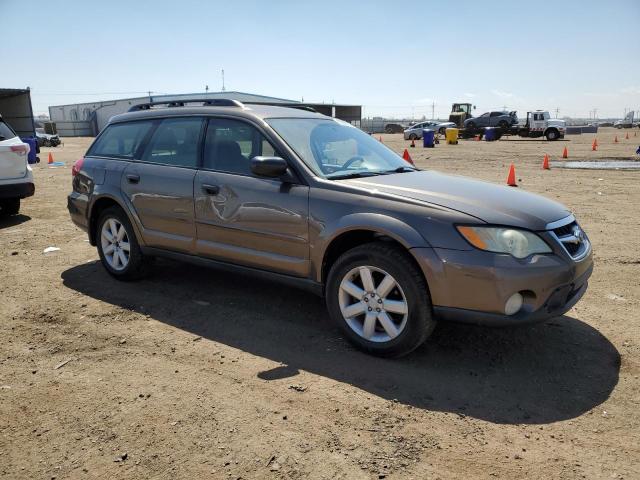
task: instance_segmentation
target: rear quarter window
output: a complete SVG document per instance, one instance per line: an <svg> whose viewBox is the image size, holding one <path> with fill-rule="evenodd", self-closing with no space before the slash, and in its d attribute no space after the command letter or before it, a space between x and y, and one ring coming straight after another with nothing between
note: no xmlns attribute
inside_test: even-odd
<svg viewBox="0 0 640 480"><path fill-rule="evenodd" d="M5 121L0 120L0 141L7 140L11 138L13 138L17 136L10 126L4 122Z"/></svg>
<svg viewBox="0 0 640 480"><path fill-rule="evenodd" d="M153 121L138 121L133 122L109 125L101 135L91 149L88 155L122 158L133 158L153 126Z"/></svg>

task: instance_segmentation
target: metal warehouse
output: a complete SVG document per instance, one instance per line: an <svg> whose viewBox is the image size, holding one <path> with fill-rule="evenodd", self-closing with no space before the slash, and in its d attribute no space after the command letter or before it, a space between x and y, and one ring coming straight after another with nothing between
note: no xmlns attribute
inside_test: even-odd
<svg viewBox="0 0 640 480"><path fill-rule="evenodd" d="M153 95L131 98L54 106L49 106L49 114L51 121L55 122L60 136L95 136L107 123L112 116L126 112L132 106L140 103L155 102L183 102L196 99L210 99L223 98L236 100L246 103L282 105L283 106L310 107L322 114L343 120L360 127L362 112L362 107L358 105L311 103L235 91L224 91L220 92L167 95Z"/></svg>

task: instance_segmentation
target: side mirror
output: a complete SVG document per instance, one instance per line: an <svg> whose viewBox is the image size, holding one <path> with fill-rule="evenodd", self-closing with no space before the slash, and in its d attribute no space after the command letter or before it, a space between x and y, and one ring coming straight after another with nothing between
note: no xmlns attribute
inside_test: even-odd
<svg viewBox="0 0 640 480"><path fill-rule="evenodd" d="M277 157L257 156L251 159L251 170L255 175L264 177L275 178L283 176L287 173L288 165L286 161L283 158Z"/></svg>

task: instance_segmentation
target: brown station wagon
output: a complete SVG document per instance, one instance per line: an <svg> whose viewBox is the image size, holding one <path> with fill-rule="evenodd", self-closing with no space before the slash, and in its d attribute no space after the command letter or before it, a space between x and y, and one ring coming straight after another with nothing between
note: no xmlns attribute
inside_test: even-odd
<svg viewBox="0 0 640 480"><path fill-rule="evenodd" d="M221 99L190 105L138 104L128 113L114 117L73 168L73 190L67 201L72 220L88 232L90 243L96 246L105 269L116 279L129 280L143 275L150 257L162 256L255 274L305 288L325 296L328 313L354 345L372 354L395 357L414 350L429 336L439 319L491 324L518 324L542 320L564 314L584 295L592 268L591 244L569 210L554 201L513 188L415 168L384 145L350 124L302 109L247 104Z"/></svg>

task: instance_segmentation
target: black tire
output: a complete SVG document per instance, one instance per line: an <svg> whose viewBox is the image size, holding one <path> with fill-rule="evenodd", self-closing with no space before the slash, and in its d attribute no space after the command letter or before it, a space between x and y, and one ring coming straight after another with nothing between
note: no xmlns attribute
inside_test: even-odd
<svg viewBox="0 0 640 480"><path fill-rule="evenodd" d="M549 129L546 133L545 135L547 140L549 141L553 141L558 140L559 136L559 132L557 130L553 129Z"/></svg>
<svg viewBox="0 0 640 480"><path fill-rule="evenodd" d="M119 280L129 281L139 279L145 275L147 263L145 258L141 251L132 225L124 211L118 207L110 207L101 213L96 226L95 237L98 251L102 264L110 275ZM118 270L112 267L106 259L101 239L101 234L103 226L109 219L116 219L125 229L129 244L129 261L124 269Z"/></svg>
<svg viewBox="0 0 640 480"><path fill-rule="evenodd" d="M19 213L20 207L20 198L12 198L10 199L6 199L0 200L0 216L6 216L15 215Z"/></svg>
<svg viewBox="0 0 640 480"><path fill-rule="evenodd" d="M509 128L509 123L503 120L499 122L498 127L504 131L507 131Z"/></svg>
<svg viewBox="0 0 640 480"><path fill-rule="evenodd" d="M474 130L476 127L475 123L471 121L472 122L468 122L466 128L470 130Z"/></svg>
<svg viewBox="0 0 640 480"><path fill-rule="evenodd" d="M44 142L44 146L47 147L51 147L51 141L49 139L45 139Z"/></svg>
<svg viewBox="0 0 640 480"><path fill-rule="evenodd" d="M356 247L341 255L332 266L328 276L325 295L327 307L331 317L351 343L365 352L382 357L398 357L408 354L422 344L432 332L436 325L432 310L428 287L422 274L407 252L399 247L382 242L373 242ZM384 342L370 341L361 336L350 327L341 312L339 296L341 282L348 273L359 266L371 266L385 271L394 278L404 294L408 308L406 324L396 337Z"/></svg>
<svg viewBox="0 0 640 480"><path fill-rule="evenodd" d="M409 140L417 140L418 138L417 134L413 133L412 132L409 136Z"/></svg>
<svg viewBox="0 0 640 480"><path fill-rule="evenodd" d="M441 127L438 132L439 134L444 135L446 134L446 128L448 127Z"/></svg>

